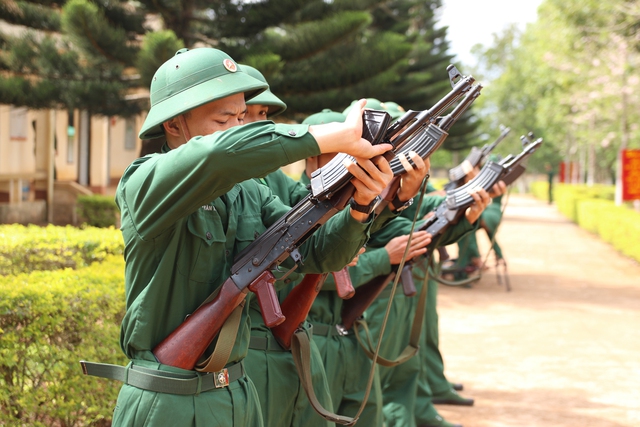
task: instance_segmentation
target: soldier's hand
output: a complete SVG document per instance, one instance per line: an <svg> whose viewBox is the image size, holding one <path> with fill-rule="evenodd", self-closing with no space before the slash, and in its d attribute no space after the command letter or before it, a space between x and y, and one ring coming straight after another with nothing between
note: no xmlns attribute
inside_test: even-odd
<svg viewBox="0 0 640 427"><path fill-rule="evenodd" d="M501 179L499 182L494 185L489 193L490 197L493 198L497 197L504 194L506 191L506 184Z"/></svg>
<svg viewBox="0 0 640 427"><path fill-rule="evenodd" d="M467 219L470 223L476 222L484 210L491 202L491 198L489 194L483 188L479 187L473 190L469 190L469 193L474 200L474 202L466 211L465 215Z"/></svg>
<svg viewBox="0 0 640 427"><path fill-rule="evenodd" d="M358 264L359 256L365 252L366 250L365 246L364 248L363 246L359 251L358 253L348 265L347 263L347 267L352 267Z"/></svg>
<svg viewBox="0 0 640 427"><path fill-rule="evenodd" d="M393 177L393 173L387 160L383 157L379 156L372 159L357 159L357 163L350 162L346 162L345 166L354 177L351 181L356 189L354 196L354 201L360 205L369 205L387 186L391 181ZM351 209L351 213L358 221L365 221L369 216Z"/></svg>
<svg viewBox="0 0 640 427"><path fill-rule="evenodd" d="M379 144L374 146L368 141L362 138L363 124L362 116L366 103L366 99L360 99L351 109L344 123L332 123L310 126L309 131L315 138L322 153L346 153L358 158L368 159L382 154L392 149L391 144Z"/></svg>
<svg viewBox="0 0 640 427"><path fill-rule="evenodd" d="M388 254L391 265L396 265L400 263L405 252L406 247L409 235L403 235L395 238L389 241L384 247ZM424 231L420 231L413 233L413 236L406 259L409 260L417 256L424 254L427 250L426 246L431 242L431 235Z"/></svg>
<svg viewBox="0 0 640 427"><path fill-rule="evenodd" d="M400 187L397 194L400 201L405 202L418 194L421 185L430 168L430 163L429 159L423 160L415 151L410 151L409 155L415 166L412 166L402 153L397 156L407 171L407 173L402 176Z"/></svg>

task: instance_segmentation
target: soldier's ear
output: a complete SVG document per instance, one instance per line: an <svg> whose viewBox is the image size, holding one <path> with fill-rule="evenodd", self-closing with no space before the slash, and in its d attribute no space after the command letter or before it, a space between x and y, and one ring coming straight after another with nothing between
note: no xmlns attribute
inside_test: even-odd
<svg viewBox="0 0 640 427"><path fill-rule="evenodd" d="M162 124L166 134L174 137L178 137L182 136L182 133L179 127L179 122L178 118L172 118Z"/></svg>

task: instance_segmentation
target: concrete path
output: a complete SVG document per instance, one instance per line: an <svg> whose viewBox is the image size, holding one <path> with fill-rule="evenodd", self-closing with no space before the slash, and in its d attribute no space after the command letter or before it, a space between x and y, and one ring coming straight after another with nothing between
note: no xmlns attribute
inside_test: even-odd
<svg viewBox="0 0 640 427"><path fill-rule="evenodd" d="M553 207L529 197L511 195L498 238L508 263L512 292L497 284L494 267L487 271L479 282L469 289L440 286L439 303L441 346L448 379L464 383L463 395L477 399L475 405L469 408L441 405L436 407L448 421L462 423L465 427L540 426L567 427L615 427L640 425L640 264L621 255L610 246L567 220ZM479 246L486 253L488 238L479 234Z"/></svg>

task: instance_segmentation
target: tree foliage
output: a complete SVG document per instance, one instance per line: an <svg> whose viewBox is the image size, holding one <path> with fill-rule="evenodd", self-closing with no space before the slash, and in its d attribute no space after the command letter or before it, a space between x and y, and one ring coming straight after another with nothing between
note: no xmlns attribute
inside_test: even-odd
<svg viewBox="0 0 640 427"><path fill-rule="evenodd" d="M529 25L523 33L511 28L495 36L493 46L477 46L475 52L485 73L492 78L482 104L484 112L494 115L495 120L487 124L485 129L492 130L500 122L524 133L530 130L545 138L544 149L531 160L540 170L545 162L557 164L561 160L580 163L581 180L589 182L610 182L615 174L615 160L619 148L637 146L639 128L637 124L640 101L637 95L640 83L637 73L639 63L638 40L639 9L635 2L620 0L605 2L578 0L544 0L539 9L537 22Z"/></svg>
<svg viewBox="0 0 640 427"><path fill-rule="evenodd" d="M156 69L180 48L210 46L224 50L239 62L254 66L263 72L275 93L288 104L288 118L301 119L324 108L342 110L355 99L365 97L397 102L407 109L426 109L449 90L446 68L451 60L446 39L446 28L436 29L436 15L442 0L421 1L417 0L274 0L252 1L224 0L141 0L136 2L121 0L6 0L0 7L0 19L11 26L0 35L0 96L1 102L38 108L57 107L85 109L98 114L127 116L148 108L146 90ZM475 127L471 115L454 128L449 143L464 146Z"/></svg>

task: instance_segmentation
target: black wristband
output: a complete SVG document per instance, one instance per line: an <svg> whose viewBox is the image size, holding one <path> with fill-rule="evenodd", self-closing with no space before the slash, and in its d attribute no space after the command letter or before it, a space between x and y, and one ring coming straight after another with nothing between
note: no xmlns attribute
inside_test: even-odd
<svg viewBox="0 0 640 427"><path fill-rule="evenodd" d="M413 203L413 198L408 199L410 200L404 201L405 202L399 200L398 196L397 194L390 204L393 206L392 212L397 213L402 211L406 209L412 205Z"/></svg>
<svg viewBox="0 0 640 427"><path fill-rule="evenodd" d="M349 203L351 208L356 211L359 212L369 215L373 212L379 203L381 199L380 196L376 196L376 198L371 202L367 205L364 205L358 204L352 197Z"/></svg>

